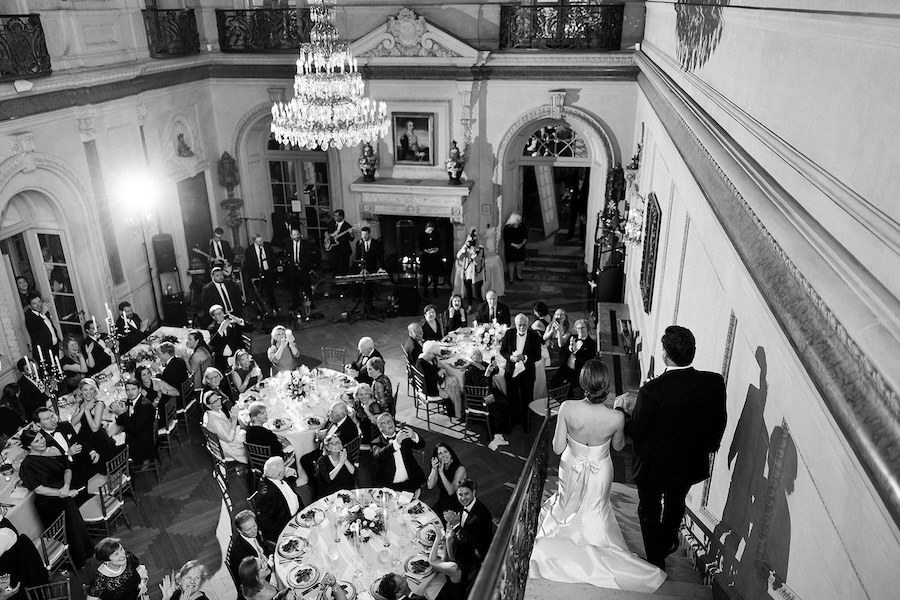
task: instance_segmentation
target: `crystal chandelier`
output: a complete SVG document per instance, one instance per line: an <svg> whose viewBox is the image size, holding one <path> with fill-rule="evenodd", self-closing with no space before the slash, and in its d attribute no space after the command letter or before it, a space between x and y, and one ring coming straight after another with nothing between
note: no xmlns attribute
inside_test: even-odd
<svg viewBox="0 0 900 600"><path fill-rule="evenodd" d="M330 147L355 146L364 141L374 141L386 134L389 127L385 103L368 100L364 95L364 84L348 44L338 41L338 32L334 25L336 0L309 0L312 24L309 43L301 45L294 85L294 98L287 103L277 102L272 107L272 132L281 144L310 148L321 147L324 151Z"/></svg>

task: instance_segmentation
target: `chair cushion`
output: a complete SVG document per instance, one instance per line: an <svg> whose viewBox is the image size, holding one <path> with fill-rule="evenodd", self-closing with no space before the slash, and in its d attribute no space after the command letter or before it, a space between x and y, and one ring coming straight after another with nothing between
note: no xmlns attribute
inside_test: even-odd
<svg viewBox="0 0 900 600"><path fill-rule="evenodd" d="M96 474L91 477L87 483L87 491L91 494L98 494L100 489L103 485L107 483L108 479L106 475L100 474Z"/></svg>
<svg viewBox="0 0 900 600"><path fill-rule="evenodd" d="M102 522L104 519L99 495L93 497L78 509L86 523ZM107 515L112 516L121 508L122 504L118 499L112 499L107 506Z"/></svg>
<svg viewBox="0 0 900 600"><path fill-rule="evenodd" d="M49 564L44 563L46 568L50 569L58 563L62 559L68 548L68 546L52 538L41 538L43 546L46 547L47 554L49 558ZM41 553L43 560L43 550Z"/></svg>
<svg viewBox="0 0 900 600"><path fill-rule="evenodd" d="M172 419L174 420L170 421L167 427L163 427L158 430L158 436L167 436L176 428L177 424L177 419Z"/></svg>

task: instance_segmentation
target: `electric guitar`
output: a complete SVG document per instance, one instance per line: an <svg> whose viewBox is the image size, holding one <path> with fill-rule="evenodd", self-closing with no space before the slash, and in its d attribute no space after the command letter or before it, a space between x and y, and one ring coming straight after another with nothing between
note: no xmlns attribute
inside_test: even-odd
<svg viewBox="0 0 900 600"><path fill-rule="evenodd" d="M326 233L324 241L324 247L326 251L329 251L337 245L340 238L346 234L353 232L355 232L358 228L355 224L349 228L345 230L338 233Z"/></svg>
<svg viewBox="0 0 900 600"><path fill-rule="evenodd" d="M192 251L197 254L203 256L207 261L210 268L217 266L221 267L226 276L231 277L233 270L233 266L227 259L214 257L198 248L193 248Z"/></svg>

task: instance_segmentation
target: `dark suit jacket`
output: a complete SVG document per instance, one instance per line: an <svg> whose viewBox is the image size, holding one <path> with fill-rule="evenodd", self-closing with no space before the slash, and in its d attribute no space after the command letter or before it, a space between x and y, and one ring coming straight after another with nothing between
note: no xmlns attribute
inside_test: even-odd
<svg viewBox="0 0 900 600"><path fill-rule="evenodd" d="M370 239L370 245L368 253L364 249L364 242L360 239L356 244L356 259L363 261L363 265L367 271L371 273L384 268L384 253L383 246L380 240Z"/></svg>
<svg viewBox="0 0 900 600"><path fill-rule="evenodd" d="M257 256L256 244L251 243L245 251L243 265L244 273L250 278L257 278L265 276L274 276L276 272L276 255L270 242L263 242L263 248L265 252L266 262L269 268L265 271L261 268Z"/></svg>
<svg viewBox="0 0 900 600"><path fill-rule="evenodd" d="M337 432L342 444L346 445L356 439L359 435L359 431L356 425L350 417L348 416L338 428ZM329 420L323 427L323 431L327 431L331 428L332 424Z"/></svg>
<svg viewBox="0 0 900 600"><path fill-rule="evenodd" d="M372 384L372 380L364 366L364 357L360 352L355 360L351 364L352 368L358 371L359 375L355 378L358 382L363 383ZM374 357L383 358L382 354L375 348L369 360Z"/></svg>
<svg viewBox="0 0 900 600"><path fill-rule="evenodd" d="M245 441L250 444L269 446L271 456L280 456L284 457L283 447L279 439L275 433L264 427L255 425L251 425L247 427Z"/></svg>
<svg viewBox="0 0 900 600"><path fill-rule="evenodd" d="M233 250L229 242L224 239L221 240L222 253L228 262L234 262L234 255ZM209 260L211 262L216 255L214 248L214 239L209 239L207 252L211 258Z"/></svg>
<svg viewBox="0 0 900 600"><path fill-rule="evenodd" d="M541 347L542 341L540 335L533 330L529 328L526 333L526 340L523 352L526 356L525 367L525 372L518 377L528 377L533 380L535 377L535 363L541 359ZM516 337L518 333L513 327L506 332L501 342L500 353L507 361L505 367L505 373L507 377L512 377L516 363L510 362L510 357L516 349Z"/></svg>
<svg viewBox="0 0 900 600"><path fill-rule="evenodd" d="M87 347L88 343L93 342L93 346L90 354L93 359L95 364L94 367L89 367L87 374L87 376L91 376L103 370L112 363L112 359L100 344L98 340L87 337L82 345L83 353L87 358ZM104 339L104 345L106 342Z"/></svg>
<svg viewBox="0 0 900 600"><path fill-rule="evenodd" d="M402 343L402 348L410 364L415 365L418 358L422 351L422 344L412 338L407 336L407 339Z"/></svg>
<svg viewBox="0 0 900 600"><path fill-rule="evenodd" d="M177 356L173 356L165 366L161 375L160 379L173 387L180 392L182 383L189 377L189 372L185 361Z"/></svg>
<svg viewBox="0 0 900 600"><path fill-rule="evenodd" d="M393 445L380 434L372 446L372 453L378 464L375 480L376 485L394 488L393 480L396 470ZM418 450L425 448L424 439L419 435L419 442L414 442L410 439L404 440L401 446L401 455L409 476L409 482L403 485L411 489L415 489L422 486L426 481L425 476L413 453L413 449Z"/></svg>
<svg viewBox="0 0 900 600"><path fill-rule="evenodd" d="M28 307L24 313L26 328L31 340L33 354L37 360L41 360L38 356L38 347L43 352L45 361L48 350L52 352L55 357L59 354L59 344L62 339L56 326L50 318L50 323L56 334L57 343L55 346L52 341L53 336L47 327L44 320Z"/></svg>
<svg viewBox="0 0 900 600"><path fill-rule="evenodd" d="M37 408L46 406L49 399L49 397L39 390L29 378L23 375L17 382L20 386L19 401L25 413L27 420L31 420L33 413Z"/></svg>
<svg viewBox="0 0 900 600"><path fill-rule="evenodd" d="M339 256L350 256L352 252L352 248L351 243L354 239L354 233L350 232L343 235L337 240L336 244L331 247L330 253ZM328 232L335 234L340 233L353 228L347 221L343 221L338 227L335 221L329 225Z"/></svg>
<svg viewBox="0 0 900 600"><path fill-rule="evenodd" d="M651 485L679 484L688 485L702 481L709 476L709 454L719 448L726 422L726 395L724 378L718 373L699 371L689 368L668 371L648 382L640 389L633 414L626 418L625 432L634 442L633 474L636 482Z"/></svg>
<svg viewBox="0 0 900 600"><path fill-rule="evenodd" d="M586 362L596 356L597 350L597 344L595 340L589 336L583 341L581 348L575 352L575 361L574 372L579 373ZM566 357L564 363L568 361L568 359L571 354L567 347L565 350L565 355Z"/></svg>
<svg viewBox="0 0 900 600"><path fill-rule="evenodd" d="M493 536L493 528L492 517L489 510L484 503L476 497L475 503L472 507L471 513L467 516L465 524L461 527L470 537L481 560L485 557L490 546Z"/></svg>
<svg viewBox="0 0 900 600"><path fill-rule="evenodd" d="M219 326L216 322L209 326L210 336L209 347L213 352L215 365L223 374L228 372L230 368L227 361L228 357L223 354L227 345L231 350L231 356L235 355L238 349L245 349L245 345L243 335L244 327L240 326L235 323L231 323L226 329L224 335L219 332Z"/></svg>
<svg viewBox="0 0 900 600"><path fill-rule="evenodd" d="M497 314L497 322L508 326L511 325L511 319L509 307L498 300L496 312ZM490 323L490 309L487 302L483 302L479 307L477 312L475 318L479 323Z"/></svg>
<svg viewBox="0 0 900 600"><path fill-rule="evenodd" d="M260 481L258 491L256 495L256 506L257 522L263 538L274 543L293 515L290 512L287 502L279 488L264 476Z"/></svg>
<svg viewBox="0 0 900 600"><path fill-rule="evenodd" d="M213 305L218 304L227 309L226 304L214 282L209 282L201 289L201 306L202 314L206 322L210 322L209 310ZM243 302L239 288L233 281L225 280L223 284L227 292L232 305L232 313L240 318L243 308Z"/></svg>
<svg viewBox="0 0 900 600"><path fill-rule="evenodd" d="M244 537L238 533L233 533L229 551L226 558L228 568L239 590L238 570L243 558L258 555L250 543L246 541ZM263 539L258 533L257 540L267 557L272 555L272 544Z"/></svg>
<svg viewBox="0 0 900 600"><path fill-rule="evenodd" d="M116 326L119 337L120 346L119 351L120 355L125 353L139 343L144 340L147 334L140 330L142 323L141 317L133 313L130 319L137 327L132 327L129 323L129 329L127 334L125 334L125 322L121 314L116 321Z"/></svg>

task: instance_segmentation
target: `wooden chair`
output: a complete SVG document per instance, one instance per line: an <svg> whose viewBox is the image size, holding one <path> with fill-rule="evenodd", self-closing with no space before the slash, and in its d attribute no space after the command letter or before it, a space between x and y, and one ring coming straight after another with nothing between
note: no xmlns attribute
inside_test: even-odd
<svg viewBox="0 0 900 600"><path fill-rule="evenodd" d="M414 392L414 379L413 375L414 365L410 363L409 359L402 345L401 346L401 353L404 358L405 363L406 367L407 381L407 392L408 396L412 397Z"/></svg>
<svg viewBox="0 0 900 600"><path fill-rule="evenodd" d="M396 386L393 397L393 406L391 412L391 416L396 419L396 415L400 384L398 383Z"/></svg>
<svg viewBox="0 0 900 600"><path fill-rule="evenodd" d="M323 366L340 372L344 371L346 356L346 348L337 348L322 346Z"/></svg>
<svg viewBox="0 0 900 600"><path fill-rule="evenodd" d="M525 429L528 430L528 423L530 420L530 413L532 412L542 418L546 417L549 414L551 418L558 416L560 403L567 398L570 382L565 382L554 388L549 389L547 399L541 398L532 401L529 405L529 413L525 420Z"/></svg>
<svg viewBox="0 0 900 600"><path fill-rule="evenodd" d="M431 430L430 417L432 413L438 414L442 413L444 399L439 396L427 396L424 375L414 367L412 367L414 382L414 390L413 399L415 406L416 418L419 418L419 412L420 408L425 410L427 427L429 431Z"/></svg>
<svg viewBox="0 0 900 600"><path fill-rule="evenodd" d="M492 440L492 435L490 423L488 406L485 402L485 397L490 394L490 386L477 386L465 385L464 390L466 403L465 410L465 427L467 432L471 431L470 423L479 421L484 422L487 429L488 441Z"/></svg>
<svg viewBox="0 0 900 600"><path fill-rule="evenodd" d="M233 511L233 503L228 490L226 477L224 472L216 464L212 470L213 477L216 481L221 491L226 508L230 515Z"/></svg>
<svg viewBox="0 0 900 600"><path fill-rule="evenodd" d="M45 567L50 575L56 572L66 561L72 568L72 573L77 572L74 562L69 552L66 529L65 528L65 514L63 513L47 528L42 532L40 540L40 549L43 562Z"/></svg>
<svg viewBox="0 0 900 600"><path fill-rule="evenodd" d="M147 473L152 472L156 477L158 484L161 483L159 472L159 460L158 456L138 465L134 463L133 459L129 458L130 467L130 471L132 478L139 473ZM156 448L158 443L158 430L159 432L158 418L154 418L151 430L152 430L153 447Z"/></svg>
<svg viewBox="0 0 900 600"><path fill-rule="evenodd" d="M110 523L115 524L120 518L124 519L127 527L132 530L125 511L124 500L123 483L126 475L122 469L108 474L108 482L100 488L99 493L83 504L79 509L83 519L89 530L99 537L99 532L104 532L106 537L110 537Z"/></svg>
<svg viewBox="0 0 900 600"><path fill-rule="evenodd" d="M187 439L190 439L189 415L191 411L197 408L198 398L198 393L195 388L193 376L189 376L181 385L180 404L176 410L179 424L183 425L185 429Z"/></svg>
<svg viewBox="0 0 900 600"><path fill-rule="evenodd" d="M251 489L255 490L259 480L262 476L265 462L272 456L270 447L266 445L253 444L245 442L244 445L246 449L248 457L248 464L250 468L250 479Z"/></svg>
<svg viewBox="0 0 900 600"><path fill-rule="evenodd" d="M224 564L237 590L237 600L243 600L242 590L240 580L237 573L234 572L231 567L232 561L232 555L234 551L234 535L240 535L235 533L233 533L226 552Z"/></svg>
<svg viewBox="0 0 900 600"><path fill-rule="evenodd" d="M355 438L345 445L345 449L347 450L347 457L354 466L359 467L359 460L361 445L361 436L357 435Z"/></svg>
<svg viewBox="0 0 900 600"><path fill-rule="evenodd" d="M250 506L250 510L251 510L256 514L257 510L256 503L256 498L258 491L256 491L247 498L248 505Z"/></svg>
<svg viewBox="0 0 900 600"><path fill-rule="evenodd" d="M26 595L29 600L69 600L72 598L71 593L70 579L66 578L65 580L53 582L32 587L25 588Z"/></svg>
<svg viewBox="0 0 900 600"><path fill-rule="evenodd" d="M227 469L226 458L219 439L217 435L209 431L206 427L201 424L201 428L203 432L205 440L205 445L213 460L215 468L221 470L222 474L227 474Z"/></svg>
<svg viewBox="0 0 900 600"><path fill-rule="evenodd" d="M167 450L170 458L170 463L172 460L172 454L173 438L177 438L180 448L182 445L178 428L178 416L175 397L166 397L164 400L164 410L165 422L158 429L158 448Z"/></svg>
<svg viewBox="0 0 900 600"><path fill-rule="evenodd" d="M124 445L118 454L106 462L106 471L108 475L117 472L123 473L122 484L122 488L123 494L130 494L136 505L139 505L139 500L133 489L131 477L128 471L129 455L129 449L127 445Z"/></svg>

